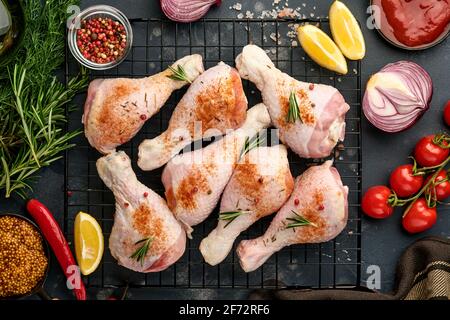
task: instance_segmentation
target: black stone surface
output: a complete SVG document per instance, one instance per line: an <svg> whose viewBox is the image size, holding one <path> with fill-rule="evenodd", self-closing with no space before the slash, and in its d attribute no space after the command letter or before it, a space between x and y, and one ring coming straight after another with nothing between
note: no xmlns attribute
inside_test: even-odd
<svg viewBox="0 0 450 320"><path fill-rule="evenodd" d="M414 127L404 132L395 134L385 134L373 127L364 118L362 122L363 156L363 170L362 177L363 191L373 184L386 184L391 170L396 166L405 162L415 143L421 136L445 129L441 116L444 104L450 97L449 89L450 43L448 39L436 47L423 51L405 51L391 46L380 37L375 30L369 30L366 26L368 1L358 0L345 1L362 25L367 47L367 53L362 65L363 85L368 77L388 63L400 60L411 60L423 66L430 74L433 80L434 94L431 108ZM419 235L413 236L406 234L401 227L401 212L397 211L389 220L379 221L363 218L362 225L362 284L365 284L367 266L376 265L381 269L381 291L392 291L394 280L395 266L400 254L406 247L417 239L427 235L438 235L449 238L450 234L450 211L440 206L437 226ZM61 161L40 172L40 177L34 186L33 196L45 203L62 223L64 206L63 199L64 167ZM158 299L180 298L195 299L244 298L248 291L233 289L209 290L134 289L130 291L129 298L146 299ZM159 1L149 0L118 1L111 0L103 3L117 7L130 18L147 17L160 17ZM237 2L242 2L242 11L251 10L257 16L260 8L271 9L273 0L250 1L246 0L234 1L224 0L221 7L212 9L206 17L236 17L238 13L228 8ZM65 286L65 279L53 257L50 274L45 286L51 295L64 299L73 298ZM331 0L314 1L310 0L289 0L290 7L296 7L304 3L307 5L301 11L308 14L314 12L316 16L326 16ZM0 198L0 212L14 212L25 213L23 200L19 198L8 199ZM90 292L90 299L104 298L112 293L112 289L99 292ZM82 4L82 8L103 2L94 0L84 0ZM280 6L286 2L281 0Z"/></svg>

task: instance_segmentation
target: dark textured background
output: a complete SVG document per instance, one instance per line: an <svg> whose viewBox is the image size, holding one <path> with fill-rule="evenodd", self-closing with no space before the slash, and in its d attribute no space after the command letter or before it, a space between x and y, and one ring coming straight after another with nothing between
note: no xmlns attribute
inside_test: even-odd
<svg viewBox="0 0 450 320"><path fill-rule="evenodd" d="M400 50L389 45L374 31L363 27L363 31L366 41L367 53L362 65L363 85L369 76L388 63L404 59L417 62L429 72L433 80L434 92L431 108L415 126L405 132L394 134L385 134L373 127L363 118L363 172L362 177L363 191L370 185L387 183L390 171L397 165L404 163L416 141L422 136L444 129L441 115L444 104L450 97L449 91L450 41L446 41L431 49L416 52ZM427 232L414 236L408 235L401 228L401 212L399 211L388 220L376 221L364 218L362 224L362 284L365 284L367 265L378 265L381 269L381 291L391 291L393 287L396 261L403 250L416 239L428 235L439 235L447 238L450 237L450 212L440 207L437 225ZM35 183L33 196L45 203L62 223L63 213L63 177L64 169L62 160L49 168L42 170L40 179ZM150 289L131 291L131 298L191 298L200 299L229 298L245 298L245 292L229 290L174 290ZM161 17L158 0L112 1L102 2L115 6L124 12L129 18L146 17ZM228 8L237 2L242 2L243 12L249 10L258 15L257 9L268 9L272 7L273 0L250 1L246 0L236 1L224 0L220 8L215 8L208 13L207 17L235 17L239 13ZM65 289L65 280L57 263L53 263L46 286L50 294L63 298L71 298L71 294ZM306 7L301 10L305 13L314 12L316 16L326 16L331 0L314 1L310 0L289 0L290 7L296 7L304 3ZM345 1L364 27L367 18L366 11L370 1L356 0ZM0 199L0 212L24 212L24 201L20 199ZM89 5L103 3L95 0L86 0L81 2L83 8ZM99 299L109 295L110 291L91 293ZM316 10L311 9L316 5Z"/></svg>

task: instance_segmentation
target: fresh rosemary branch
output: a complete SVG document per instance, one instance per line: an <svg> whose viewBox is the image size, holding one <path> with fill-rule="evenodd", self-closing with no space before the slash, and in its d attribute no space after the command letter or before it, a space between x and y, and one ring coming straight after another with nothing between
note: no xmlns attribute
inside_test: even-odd
<svg viewBox="0 0 450 320"><path fill-rule="evenodd" d="M68 84L67 88L54 77L48 85L38 89L28 84L28 72L25 68L15 65L10 81L13 94L12 98L8 105L11 118L6 121L14 121L9 130L9 143L0 144L0 155L2 166L0 172L0 189L5 189L5 197L9 197L13 192L17 192L20 196L25 197L24 188L31 189L30 183L34 175L40 168L48 165L61 158L60 153L73 146L69 141L82 132L78 131L64 133L63 128L65 121L65 107L77 92L86 86L88 80L84 77L72 79ZM1 132L3 138L4 132Z"/></svg>
<svg viewBox="0 0 450 320"><path fill-rule="evenodd" d="M75 95L87 86L87 78L85 74L71 80L64 86L54 75L54 71L64 62L66 9L69 5L78 4L78 0L55 0L51 1L30 0L21 1L25 23L24 35L19 49L8 63L0 65L0 145L0 189L4 189L6 197L10 197L14 192L26 198L26 189L31 189L31 183L40 168L47 166L61 158L61 152L73 146L69 141L80 133L80 131L66 133L64 129L66 121L66 107Z"/></svg>
<svg viewBox="0 0 450 320"><path fill-rule="evenodd" d="M261 138L260 138L259 134L250 139L247 135L245 142L240 154L240 157L238 158L242 158L242 157L253 149L258 147L262 145L262 144L265 140L265 137Z"/></svg>
<svg viewBox="0 0 450 320"><path fill-rule="evenodd" d="M288 218L285 220L292 221L294 222L288 224L286 227L287 228L293 228L298 227L311 225L312 226L317 227L317 225L306 218L300 215L296 212L292 210L292 212L294 215L294 217L290 218Z"/></svg>
<svg viewBox="0 0 450 320"><path fill-rule="evenodd" d="M287 122L294 123L298 120L302 121L301 117L301 113L298 102L297 97L295 93L295 91L291 91L291 93L289 99L289 108L286 120Z"/></svg>
<svg viewBox="0 0 450 320"><path fill-rule="evenodd" d="M171 66L168 67L172 72L174 74L167 76L171 79L179 81L184 81L188 83L193 83L189 79L184 69L181 65L178 65L176 69Z"/></svg>
<svg viewBox="0 0 450 320"><path fill-rule="evenodd" d="M33 78L37 85L44 84L46 80L52 77L55 70L64 62L65 53L65 26L68 15L66 11L69 5L75 5L79 4L79 0L54 0L50 1L32 0L20 0L23 12L25 23L25 28L20 50L10 65L18 64L33 72L28 74L27 78ZM0 74L7 78L7 74L2 71Z"/></svg>
<svg viewBox="0 0 450 320"><path fill-rule="evenodd" d="M249 213L249 211L248 211L236 210L238 211L221 212L219 215L219 220L223 220L228 221L224 227L225 228L238 217L242 215L243 214Z"/></svg>
<svg viewBox="0 0 450 320"><path fill-rule="evenodd" d="M129 258L140 262L142 266L151 245L154 239L151 237L149 237L136 242L135 245L142 244Z"/></svg>

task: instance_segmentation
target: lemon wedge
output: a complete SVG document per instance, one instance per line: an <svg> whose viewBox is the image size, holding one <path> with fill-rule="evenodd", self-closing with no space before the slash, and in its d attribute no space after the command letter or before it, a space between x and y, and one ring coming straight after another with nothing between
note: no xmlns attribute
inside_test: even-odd
<svg viewBox="0 0 450 320"><path fill-rule="evenodd" d="M339 1L335 1L330 8L329 15L331 32L334 40L344 55L346 57L351 60L361 60L365 55L365 43L364 38L358 23L352 13L346 5Z"/></svg>
<svg viewBox="0 0 450 320"><path fill-rule="evenodd" d="M88 214L83 212L79 212L75 220L74 240L76 257L82 274L84 275L88 275L95 271L99 265L103 256L104 246L104 240L101 228L97 221L93 217Z"/></svg>
<svg viewBox="0 0 450 320"><path fill-rule="evenodd" d="M337 46L329 36L317 27L312 25L304 25L299 27L297 31L300 44L308 55L318 64L323 67L341 74L345 74L348 72L347 63L344 56Z"/></svg>

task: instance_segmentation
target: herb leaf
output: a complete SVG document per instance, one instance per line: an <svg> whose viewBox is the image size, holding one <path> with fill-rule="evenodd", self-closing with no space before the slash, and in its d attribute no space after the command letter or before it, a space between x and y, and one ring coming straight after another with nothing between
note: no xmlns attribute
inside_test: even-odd
<svg viewBox="0 0 450 320"><path fill-rule="evenodd" d="M311 225L312 226L317 227L317 225L306 218L300 215L296 212L292 210L292 213L294 213L294 217L290 218L288 218L285 220L292 221L294 222L288 224L286 227L287 228L293 228L298 227Z"/></svg>
<svg viewBox="0 0 450 320"><path fill-rule="evenodd" d="M72 4L78 4L78 0L43 1L37 0L22 1L23 19L19 19L24 26L22 40L17 39L16 48L13 54L8 54L0 63L0 164L0 190L4 191L4 197L9 198L14 192L25 199L38 170L61 158L61 152L74 146L69 140L82 133L80 129L69 133L65 130L67 119L67 111L71 110L70 102L75 95L87 86L88 78L83 69L80 77L73 78L64 84L54 77L54 71L64 62L65 42L65 24L67 20L67 7Z"/></svg>
<svg viewBox="0 0 450 320"><path fill-rule="evenodd" d="M192 83L191 79L190 81L184 69L181 65L178 65L176 69L171 66L167 67L172 71L173 74L172 75L168 75L167 77L173 80L182 81L184 81L188 83Z"/></svg>
<svg viewBox="0 0 450 320"><path fill-rule="evenodd" d="M265 137L261 138L260 138L259 134L250 139L247 135L245 142L240 154L239 158L241 158L246 154L253 149L258 147L265 141Z"/></svg>
<svg viewBox="0 0 450 320"><path fill-rule="evenodd" d="M143 264L143 263L150 247L154 239L153 237L148 237L150 238L145 238L141 240L136 242L135 245L142 244L129 258L134 259L141 263L142 266Z"/></svg>
<svg viewBox="0 0 450 320"><path fill-rule="evenodd" d="M219 215L219 220L223 220L228 221L224 228L225 228L238 217L243 214L249 213L251 211L247 211L237 210L238 211L221 212Z"/></svg>
<svg viewBox="0 0 450 320"><path fill-rule="evenodd" d="M297 97L294 90L292 90L289 99L289 108L286 120L287 122L294 123L299 119L301 123L302 122L300 109L299 106L298 102Z"/></svg>

